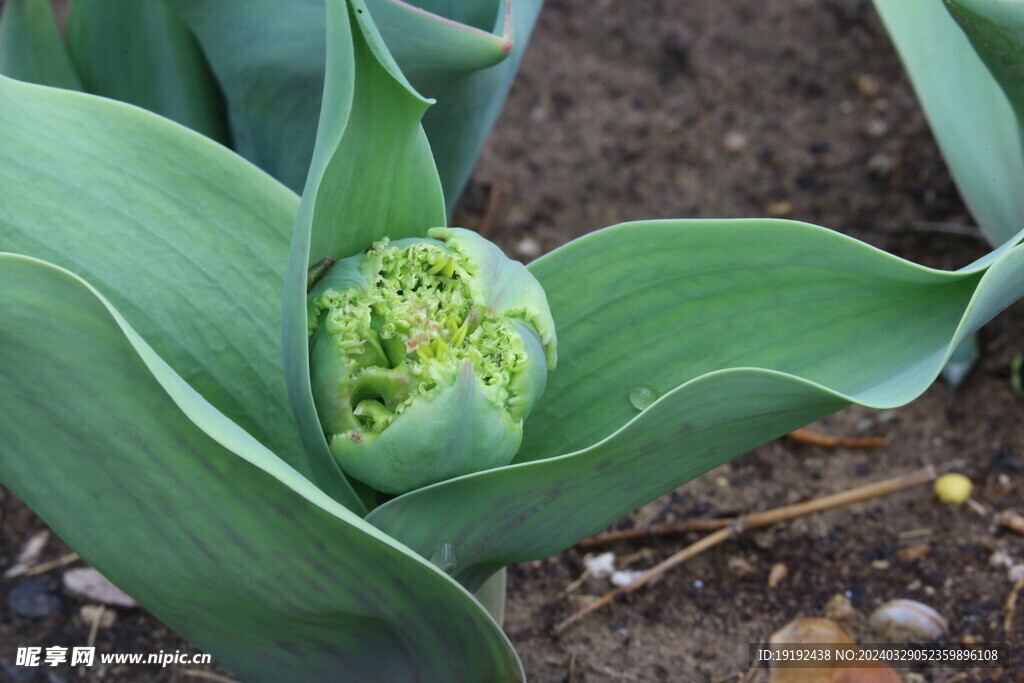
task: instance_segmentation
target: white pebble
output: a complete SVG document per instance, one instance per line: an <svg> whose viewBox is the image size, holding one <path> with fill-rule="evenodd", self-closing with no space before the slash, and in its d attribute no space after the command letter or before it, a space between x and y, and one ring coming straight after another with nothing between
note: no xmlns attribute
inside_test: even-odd
<svg viewBox="0 0 1024 683"><path fill-rule="evenodd" d="M630 584L645 572L637 570L617 570L611 576L611 583L616 586L620 587L625 586Z"/></svg>
<svg viewBox="0 0 1024 683"><path fill-rule="evenodd" d="M125 607L137 607L136 601L116 587L112 583L92 567L71 569L65 572L63 576L63 584L71 592L100 603Z"/></svg>
<svg viewBox="0 0 1024 683"><path fill-rule="evenodd" d="M934 641L941 637L948 629L947 621L934 609L917 601L902 599L888 602L876 609L869 619L869 623L874 632L885 639L896 642L909 641Z"/></svg>
<svg viewBox="0 0 1024 683"><path fill-rule="evenodd" d="M612 575L614 571L615 555L611 552L606 552L593 557L584 558L584 564L591 576L600 579L606 578Z"/></svg>

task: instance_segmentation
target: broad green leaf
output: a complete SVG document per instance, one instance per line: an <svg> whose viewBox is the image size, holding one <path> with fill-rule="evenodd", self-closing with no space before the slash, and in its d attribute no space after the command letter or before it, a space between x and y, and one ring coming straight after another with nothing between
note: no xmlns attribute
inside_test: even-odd
<svg viewBox="0 0 1024 683"><path fill-rule="evenodd" d="M50 0L6 0L0 13L0 74L19 80L68 89L80 89L79 80L69 59L53 15Z"/></svg>
<svg viewBox="0 0 1024 683"><path fill-rule="evenodd" d="M877 9L901 56L950 171L966 203L982 229L993 243L1002 244L1024 227L1024 153L1019 125L1005 94L976 53L967 38L939 0L874 0Z"/></svg>
<svg viewBox="0 0 1024 683"><path fill-rule="evenodd" d="M416 90L438 101L424 116L424 126L431 144L445 191L446 202L450 215L467 182L488 135L500 112L517 71L543 0L484 0L419 2L420 9L396 0L374 0L368 4L385 40Z"/></svg>
<svg viewBox="0 0 1024 683"><path fill-rule="evenodd" d="M522 680L521 668L503 632L477 601L438 569L378 532L327 496L206 402L151 350L100 294L67 270L21 255L0 254L0 318L0 431L6 439L0 457L0 478L91 564L173 628L247 680L413 680Z"/></svg>
<svg viewBox="0 0 1024 683"><path fill-rule="evenodd" d="M77 0L71 7L68 24L68 49L74 61L84 89L91 93L137 105L176 121L224 144L229 141L223 98L195 39L187 27L162 0Z"/></svg>
<svg viewBox="0 0 1024 683"><path fill-rule="evenodd" d="M298 207L298 198L265 174L216 143L167 120L128 105L70 91L50 89L0 78L0 250L22 253L51 261L87 278L117 306L151 345L211 403L296 467L305 468L305 457L289 406L281 367L280 302L290 233Z"/></svg>
<svg viewBox="0 0 1024 683"><path fill-rule="evenodd" d="M448 542L457 562L455 576L472 590L497 567L554 553L607 525L626 512L753 447L853 403L887 408L909 402L930 385L958 342L1024 293L1024 247L1008 245L985 261L953 274L913 265L821 227L785 221L737 220L733 221L661 221L621 225L588 235L534 262L530 267L546 289L559 334L559 368L550 376L547 391L527 422L519 464L459 478L401 496L372 511L366 520L425 554ZM661 397L640 413L629 396L636 387L651 387Z"/></svg>
<svg viewBox="0 0 1024 683"><path fill-rule="evenodd" d="M236 150L295 190L302 189L312 154L322 94L325 54L323 0L165 0L178 11L197 37L227 97ZM409 3L398 0L368 0L366 4L387 46L413 87L424 96L439 100L423 121L440 172L448 207L451 212L504 101L540 8L541 0L475 0Z"/></svg>
<svg viewBox="0 0 1024 683"><path fill-rule="evenodd" d="M234 148L242 155L295 191L300 191L304 184L312 155L324 81L324 0L165 0L184 20L198 40L226 98Z"/></svg>
<svg viewBox="0 0 1024 683"><path fill-rule="evenodd" d="M962 28L979 55L1003 90L1016 114L1019 126L1024 120L1024 5L1018 0L944 0L949 12Z"/></svg>
<svg viewBox="0 0 1024 683"><path fill-rule="evenodd" d="M285 372L299 427L311 459L317 482L343 491L347 485L329 450L315 410L310 387L306 303L306 277L308 267L329 257L342 258L356 254L384 236L396 239L424 234L428 228L444 224L444 206L440 185L420 119L429 103L412 90L387 52L362 1L327 0L327 69L324 101L316 147L292 242L284 305ZM349 493L338 499L356 511L363 506Z"/></svg>

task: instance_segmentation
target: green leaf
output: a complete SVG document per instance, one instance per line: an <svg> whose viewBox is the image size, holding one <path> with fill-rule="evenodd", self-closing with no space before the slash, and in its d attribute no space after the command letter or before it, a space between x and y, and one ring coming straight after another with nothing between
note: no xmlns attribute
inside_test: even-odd
<svg viewBox="0 0 1024 683"><path fill-rule="evenodd" d="M305 469L305 456L289 406L281 367L280 304L290 234L299 200L281 185L220 145L163 118L121 103L69 91L49 89L0 78L0 250L22 253L51 261L87 278L119 308L149 343L211 403L296 467Z"/></svg>
<svg viewBox="0 0 1024 683"><path fill-rule="evenodd" d="M77 0L71 7L68 24L68 47L85 90L92 93L137 105L176 121L224 144L229 140L223 98L195 39L187 27L162 0Z"/></svg>
<svg viewBox="0 0 1024 683"><path fill-rule="evenodd" d="M165 0L177 9L196 35L226 95L236 148L240 153L297 191L303 186L312 153L322 94L325 54L323 0ZM439 168L449 211L453 208L506 97L543 0L466 0L462 2L419 2L420 7L400 0L370 0L363 5L370 11L389 50L415 89L438 102L423 120Z"/></svg>
<svg viewBox="0 0 1024 683"><path fill-rule="evenodd" d="M447 576L341 507L201 398L153 352L99 293L67 270L24 256L0 254L0 317L0 431L6 440L0 458L0 478L90 563L165 622L248 681L335 680L341 672L353 680L522 680L522 671L509 642L481 605Z"/></svg>
<svg viewBox="0 0 1024 683"><path fill-rule="evenodd" d="M80 89L78 78L68 57L53 14L50 0L7 0L3 5L0 15L0 73L19 80L68 89Z"/></svg>
<svg viewBox="0 0 1024 683"><path fill-rule="evenodd" d="M945 0L946 7L965 33L978 54L1002 88L1015 112L1019 126L1024 120L1024 6L1019 2L1007 2L1003 0Z"/></svg>
<svg viewBox="0 0 1024 683"><path fill-rule="evenodd" d="M313 464L315 480L334 489L340 501L357 511L363 507L350 491L329 450L315 410L310 387L306 295L306 276L308 267L328 257L343 258L359 252L384 236L397 239L425 234L428 228L444 224L444 205L440 186L420 120L429 103L412 90L387 52L362 2L345 3L340 0L327 0L328 43L326 89L316 147L293 238L285 293L284 316L285 372L300 431Z"/></svg>
<svg viewBox="0 0 1024 683"><path fill-rule="evenodd" d="M226 98L234 148L242 155L295 191L301 190L307 174L313 149L324 79L324 0L165 0L184 20L198 40Z"/></svg>
<svg viewBox="0 0 1024 683"><path fill-rule="evenodd" d="M488 135L500 112L517 71L542 4L542 0L474 0L455 3L446 1L419 2L421 9L397 0L374 0L368 4L386 42L406 75L419 92L438 101L424 116L424 126L433 149L450 215L467 182Z"/></svg>
<svg viewBox="0 0 1024 683"><path fill-rule="evenodd" d="M457 561L455 576L472 590L497 567L554 553L609 524L626 512L747 450L853 403L888 408L911 401L931 384L958 342L1024 293L1024 247L1006 247L985 261L953 274L913 265L821 227L787 221L733 220L729 221L661 221L621 225L588 235L532 263L530 268L545 287L558 330L560 364L528 422L518 464L444 482L397 498L372 511L366 520L426 555L447 542ZM629 398L633 388L651 386L661 397L640 413Z"/></svg>
<svg viewBox="0 0 1024 683"><path fill-rule="evenodd" d="M936 0L873 0L902 58L935 136L963 198L982 229L993 243L1002 244L1024 227L1024 152L1019 125L1006 96L942 3Z"/></svg>

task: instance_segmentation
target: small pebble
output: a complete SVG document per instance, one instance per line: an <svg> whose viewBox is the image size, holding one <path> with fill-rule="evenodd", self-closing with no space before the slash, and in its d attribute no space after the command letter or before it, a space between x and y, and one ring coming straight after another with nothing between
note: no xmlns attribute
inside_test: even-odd
<svg viewBox="0 0 1024 683"><path fill-rule="evenodd" d="M732 556L727 560L727 565L730 570L738 574L749 574L754 572L755 570L752 564L744 558L737 556Z"/></svg>
<svg viewBox="0 0 1024 683"><path fill-rule="evenodd" d="M880 152L873 155L867 162L867 170L873 177L882 178L888 176L891 172L894 166L894 161L890 155Z"/></svg>
<svg viewBox="0 0 1024 683"><path fill-rule="evenodd" d="M729 152L736 153L744 149L748 143L748 138L743 132L733 130L735 131L730 131L723 137L723 147Z"/></svg>
<svg viewBox="0 0 1024 683"><path fill-rule="evenodd" d="M527 258L534 258L540 255L542 250L540 243L536 238L530 236L526 236L517 243L515 248L518 254Z"/></svg>
<svg viewBox="0 0 1024 683"><path fill-rule="evenodd" d="M55 612L61 608L61 600L56 596L49 592L47 583L43 579L29 578L16 584L7 594L7 604L11 611L23 617L38 619L44 618Z"/></svg>
<svg viewBox="0 0 1024 683"><path fill-rule="evenodd" d="M1010 567L1014 564L1013 560L1009 554L1002 550L996 550L989 558L989 565L996 568L1003 567Z"/></svg>
<svg viewBox="0 0 1024 683"><path fill-rule="evenodd" d="M767 212L769 216L778 218L785 217L791 214L792 210L792 206L791 202L784 200L771 202L767 206Z"/></svg>
<svg viewBox="0 0 1024 683"><path fill-rule="evenodd" d="M887 602L875 610L869 618L869 625L877 635L888 641L897 642L924 642L937 640L948 631L948 623L937 611L925 604L911 600L901 599Z"/></svg>
<svg viewBox="0 0 1024 683"><path fill-rule="evenodd" d="M869 74L858 74L855 78L857 87L860 93L867 96L875 96L880 90L880 85L878 80Z"/></svg>
<svg viewBox="0 0 1024 683"><path fill-rule="evenodd" d="M780 562L774 564L770 569L767 582L768 587L771 589L777 588L788 575L788 569L786 565Z"/></svg>
<svg viewBox="0 0 1024 683"><path fill-rule="evenodd" d="M930 551L930 544L917 544L915 545L907 546L899 550L897 557L900 562L914 562L919 560L926 556Z"/></svg>
<svg viewBox="0 0 1024 683"><path fill-rule="evenodd" d="M1016 583L1024 579L1024 564L1019 564L1012 567L1008 570L1008 577L1011 583Z"/></svg>
<svg viewBox="0 0 1024 683"><path fill-rule="evenodd" d="M41 554L45 547L50 534L49 530L43 530L33 535L25 544L19 554L14 565L13 565L3 574L4 578L12 578L20 575L37 562Z"/></svg>
<svg viewBox="0 0 1024 683"><path fill-rule="evenodd" d="M841 622L854 621L859 616L848 597L840 594L835 594L826 605L824 611L827 618L837 622Z"/></svg>
<svg viewBox="0 0 1024 683"><path fill-rule="evenodd" d="M584 559L584 564L590 575L596 578L601 579L610 577L614 571L615 555L611 552L606 552L595 556Z"/></svg>
<svg viewBox="0 0 1024 683"><path fill-rule="evenodd" d="M934 485L934 491L937 497L943 502L949 504L959 504L965 502L970 496L973 487L971 482L966 476L956 473L950 473L942 476L937 479Z"/></svg>
<svg viewBox="0 0 1024 683"><path fill-rule="evenodd" d="M63 585L71 592L103 604L125 607L137 607L136 601L116 587L96 570L90 567L83 567L67 570L63 576Z"/></svg>
<svg viewBox="0 0 1024 683"><path fill-rule="evenodd" d="M1010 510L1006 510L999 513L996 517L997 523L1010 530L1020 534L1024 534L1024 516Z"/></svg>
<svg viewBox="0 0 1024 683"><path fill-rule="evenodd" d="M865 129L868 134L873 137L883 137L888 131L888 125L882 120L877 118L873 118L868 120L865 126Z"/></svg>

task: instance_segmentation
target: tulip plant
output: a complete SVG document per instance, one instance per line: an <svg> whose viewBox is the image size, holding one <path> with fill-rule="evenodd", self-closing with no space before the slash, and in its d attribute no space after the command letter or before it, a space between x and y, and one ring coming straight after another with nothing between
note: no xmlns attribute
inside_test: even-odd
<svg viewBox="0 0 1024 683"><path fill-rule="evenodd" d="M1024 143L1021 124L1024 119L1024 4L1018 0L873 0L903 60L947 164L965 202L989 241L998 245L1012 238L1024 225Z"/></svg>
<svg viewBox="0 0 1024 683"><path fill-rule="evenodd" d="M325 92L314 152L302 198L228 149L163 117L110 99L0 79L0 478L90 563L170 626L247 680L521 680L524 672L500 624L503 567L560 551L640 505L749 449L855 402L881 408L911 401L933 381L955 344L1024 294L1024 249L1016 236L982 260L953 273L920 267L818 226L779 220L688 220L626 223L591 233L522 268L474 233L445 227L444 194L421 121L430 104L410 85L370 18L369 0L326 0Z"/></svg>
<svg viewBox="0 0 1024 683"><path fill-rule="evenodd" d="M0 73L28 82L80 90L132 103L170 118L227 145L294 190L301 191L312 156L321 103L326 49L322 0L73 0L68 15L66 41L59 35L48 0L5 0L0 26ZM435 157L450 212L462 191L485 140L498 115L533 28L542 0L419 0L368 0L367 6L397 64L416 91L437 101L424 117L423 125Z"/></svg>

